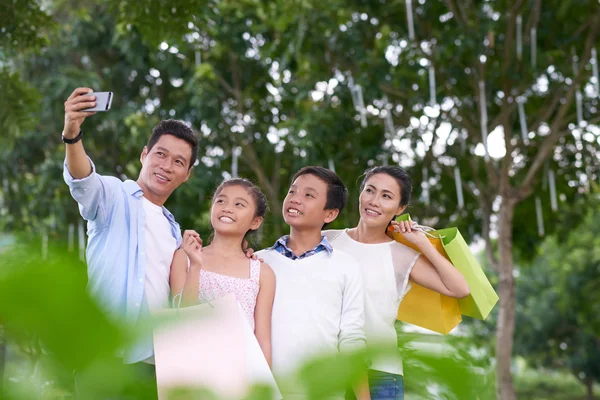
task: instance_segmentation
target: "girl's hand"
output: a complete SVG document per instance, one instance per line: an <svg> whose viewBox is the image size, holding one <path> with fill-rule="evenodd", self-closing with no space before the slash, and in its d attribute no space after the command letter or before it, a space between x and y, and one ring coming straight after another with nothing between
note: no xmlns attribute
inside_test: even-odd
<svg viewBox="0 0 600 400"><path fill-rule="evenodd" d="M414 228L418 226L418 223L414 221L392 221L391 225L394 231L401 233L406 240L420 248L425 245L430 244L430 243L426 235L421 231Z"/></svg>
<svg viewBox="0 0 600 400"><path fill-rule="evenodd" d="M182 243L182 248L190 260L190 263L199 266L203 265L202 248L202 240L197 232L192 230L186 230L184 233Z"/></svg>

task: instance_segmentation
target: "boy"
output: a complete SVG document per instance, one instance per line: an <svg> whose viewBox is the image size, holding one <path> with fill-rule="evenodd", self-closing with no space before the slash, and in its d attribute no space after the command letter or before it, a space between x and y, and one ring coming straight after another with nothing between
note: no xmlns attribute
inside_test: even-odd
<svg viewBox="0 0 600 400"><path fill-rule="evenodd" d="M290 234L279 239L273 247L261 251L256 254L270 265L276 276L276 291L272 316L272 369L276 378L282 378L294 373L307 361L319 354L354 350L365 346L363 286L358 264L349 255L333 249L321 232L324 226L334 221L346 204L348 196L347 189L335 173L325 168L312 166L303 168L294 175L290 189L283 203L283 218L290 227ZM286 387L283 383L280 388L285 399L305 397L298 387ZM362 389L356 394L359 399L369 398ZM339 398L343 400L344 394L340 393Z"/></svg>

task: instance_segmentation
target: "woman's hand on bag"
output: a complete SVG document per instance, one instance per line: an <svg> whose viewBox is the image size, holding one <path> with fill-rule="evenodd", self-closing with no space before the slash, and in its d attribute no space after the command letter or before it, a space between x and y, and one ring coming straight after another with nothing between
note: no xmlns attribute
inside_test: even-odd
<svg viewBox="0 0 600 400"><path fill-rule="evenodd" d="M421 230L415 229L418 225L418 223L414 221L392 221L391 224L395 231L401 233L406 240L420 248L425 245L430 243L425 234Z"/></svg>
<svg viewBox="0 0 600 400"><path fill-rule="evenodd" d="M182 243L182 248L190 260L190 263L199 267L203 264L202 249L202 240L197 232L193 230L186 230L184 233Z"/></svg>

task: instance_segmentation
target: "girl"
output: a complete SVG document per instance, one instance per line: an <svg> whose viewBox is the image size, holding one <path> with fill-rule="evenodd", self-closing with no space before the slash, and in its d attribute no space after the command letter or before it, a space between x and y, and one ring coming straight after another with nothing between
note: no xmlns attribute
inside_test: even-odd
<svg viewBox="0 0 600 400"><path fill-rule="evenodd" d="M210 215L211 224L214 230L214 236L209 246L203 247L201 237L194 231L185 231L181 249L176 251L171 268L170 282L172 295L182 294L183 305L192 305L211 301L228 294L234 294L239 302L270 367L271 364L271 316L275 290L275 278L273 272L269 266L257 260L249 259L242 249L242 244L247 235L257 230L263 221L267 207L266 196L248 180L236 178L224 181L217 189L213 197Z"/></svg>
<svg viewBox="0 0 600 400"><path fill-rule="evenodd" d="M334 248L339 249L353 256L360 263L365 287L365 330L368 342L393 346L394 356L388 359L374 360L370 367L369 378L371 398L375 400L404 399L402 362L397 350L397 336L394 325L400 303L409 286L409 280L440 293L451 297L460 298L467 296L470 292L467 282L459 271L454 268L450 262L435 249L423 232L413 229L417 223L404 221L392 224L396 230L402 232L406 239L417 246L423 255L389 238L386 231L391 222L406 209L409 202L412 188L410 176L401 168L394 166L377 166L365 172L359 200L360 220L356 228L324 232Z"/></svg>

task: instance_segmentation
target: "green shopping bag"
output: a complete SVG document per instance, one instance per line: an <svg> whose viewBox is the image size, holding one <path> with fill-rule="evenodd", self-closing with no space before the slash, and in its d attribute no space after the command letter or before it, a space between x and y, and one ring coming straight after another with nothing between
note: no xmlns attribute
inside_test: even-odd
<svg viewBox="0 0 600 400"><path fill-rule="evenodd" d="M483 320L487 317L499 299L499 298L478 262L473 255L464 239L457 228L448 228L435 231L441 236L442 244L449 258L454 266L462 273L470 287L470 295L464 298L459 300L461 312L464 315Z"/></svg>

